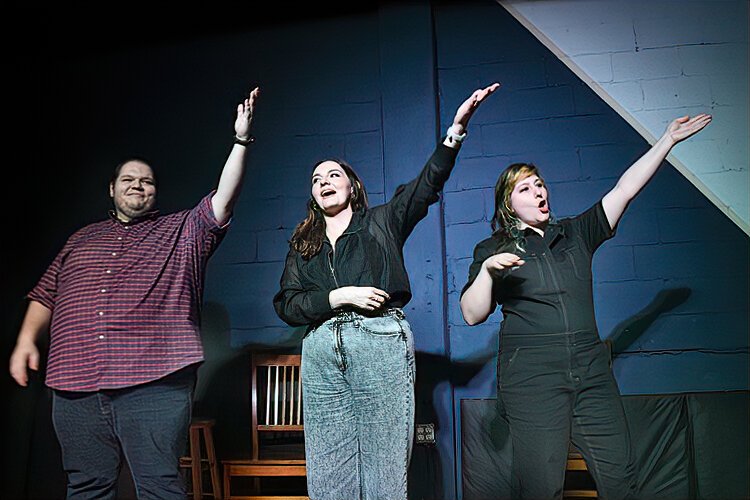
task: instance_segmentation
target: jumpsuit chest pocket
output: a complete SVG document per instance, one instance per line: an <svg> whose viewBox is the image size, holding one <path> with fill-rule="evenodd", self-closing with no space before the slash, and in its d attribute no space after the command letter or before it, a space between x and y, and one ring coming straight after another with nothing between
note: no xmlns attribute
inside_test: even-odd
<svg viewBox="0 0 750 500"><path fill-rule="evenodd" d="M554 254L555 261L562 274L568 275L578 280L587 281L591 281L592 277L591 270L591 261L589 255L579 247L573 243L556 250Z"/></svg>
<svg viewBox="0 0 750 500"><path fill-rule="evenodd" d="M533 295L547 291L550 283L547 274L547 265L544 261L546 254L527 253L523 255L524 264L510 271L505 278L503 287L508 289L511 295Z"/></svg>

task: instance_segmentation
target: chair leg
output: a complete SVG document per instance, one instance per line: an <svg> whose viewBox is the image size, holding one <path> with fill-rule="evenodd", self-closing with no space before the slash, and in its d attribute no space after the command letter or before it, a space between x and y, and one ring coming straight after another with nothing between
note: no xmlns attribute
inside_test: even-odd
<svg viewBox="0 0 750 500"><path fill-rule="evenodd" d="M202 474L201 470L202 466L200 447L200 431L197 427L191 426L189 433L191 463L193 500L202 500Z"/></svg>
<svg viewBox="0 0 750 500"><path fill-rule="evenodd" d="M211 479L213 495L216 500L221 500L222 496L218 466L216 458L211 429L206 427L204 430L205 446L207 451L207 455Z"/></svg>
<svg viewBox="0 0 750 500"><path fill-rule="evenodd" d="M230 484L231 480L231 465L225 464L223 470L223 493L227 499L231 499L231 488Z"/></svg>

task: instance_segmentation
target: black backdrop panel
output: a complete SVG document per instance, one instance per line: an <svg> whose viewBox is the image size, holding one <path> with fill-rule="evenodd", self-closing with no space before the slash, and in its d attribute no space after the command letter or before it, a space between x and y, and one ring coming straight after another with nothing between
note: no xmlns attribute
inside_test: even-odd
<svg viewBox="0 0 750 500"><path fill-rule="evenodd" d="M748 428L750 421L750 391L669 395L624 396L623 400L637 461L640 497L650 499L715 498L725 500L750 498L750 446ZM463 498L467 500L484 500L510 498L511 447L507 425L498 413L495 399L463 399L461 403L461 462Z"/></svg>

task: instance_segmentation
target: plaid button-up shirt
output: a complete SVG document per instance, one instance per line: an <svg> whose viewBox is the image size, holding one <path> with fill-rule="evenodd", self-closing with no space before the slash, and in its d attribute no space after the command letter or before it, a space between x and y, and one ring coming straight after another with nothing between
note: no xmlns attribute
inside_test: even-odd
<svg viewBox="0 0 750 500"><path fill-rule="evenodd" d="M50 346L46 383L51 388L69 391L89 391L127 387L155 380L186 366L204 360L199 330L206 263L223 238L227 226L218 226L211 207L211 192L195 208L165 215L153 213L128 223L122 223L111 214L109 219L88 225L72 235L27 297L51 309Z"/></svg>

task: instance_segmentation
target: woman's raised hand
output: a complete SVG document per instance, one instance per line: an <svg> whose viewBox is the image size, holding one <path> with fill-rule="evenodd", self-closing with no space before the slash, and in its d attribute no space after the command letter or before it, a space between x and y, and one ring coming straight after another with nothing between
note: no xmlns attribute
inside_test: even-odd
<svg viewBox="0 0 750 500"><path fill-rule="evenodd" d="M493 84L484 88L478 89L471 94L458 108L453 122L454 132L459 133L463 133L463 131L468 125L470 119L479 106L486 98L497 90L502 85L499 83L493 83Z"/></svg>
<svg viewBox="0 0 750 500"><path fill-rule="evenodd" d="M674 119L668 126L664 134L670 141L672 145L676 144L688 138L697 133L710 123L712 119L711 115L702 113L692 117L684 116Z"/></svg>

